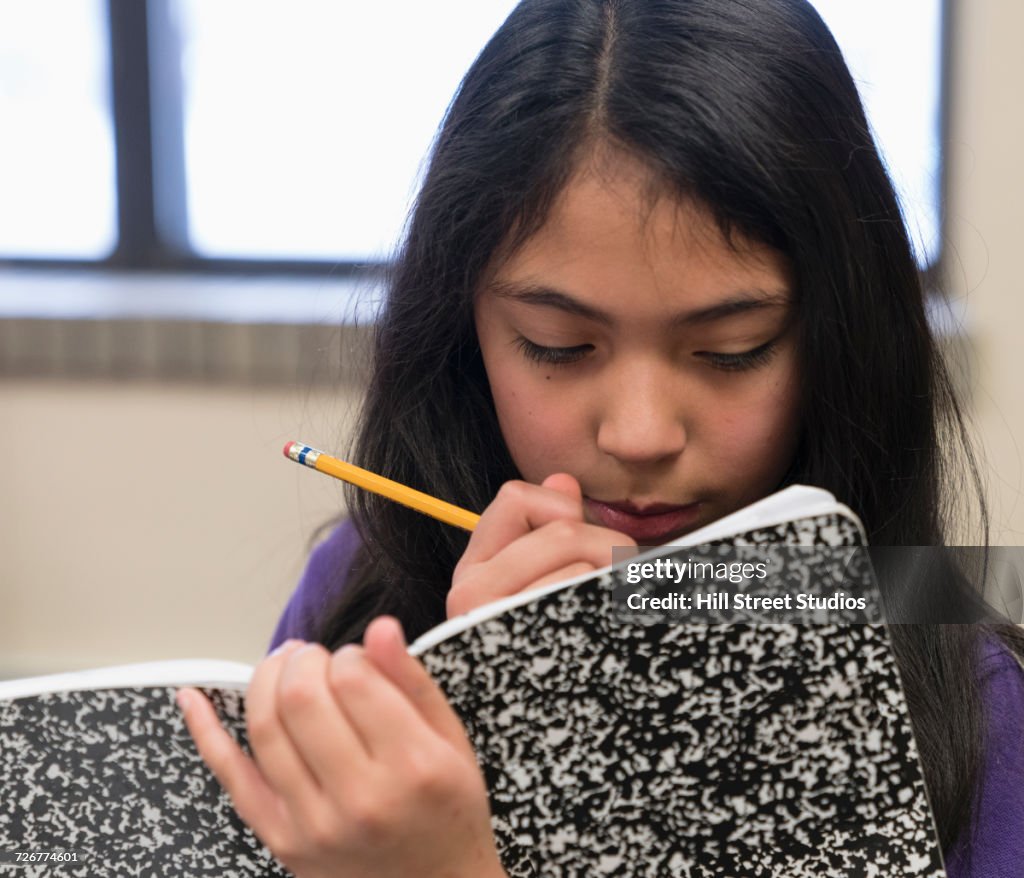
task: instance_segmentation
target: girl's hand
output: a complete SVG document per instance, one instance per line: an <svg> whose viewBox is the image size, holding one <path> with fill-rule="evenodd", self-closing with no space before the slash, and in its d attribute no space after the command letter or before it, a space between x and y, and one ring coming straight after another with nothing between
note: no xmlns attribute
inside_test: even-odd
<svg viewBox="0 0 1024 878"><path fill-rule="evenodd" d="M409 878L487 878L504 875L494 844L484 781L459 719L419 661L407 654L401 628L396 619L381 617L368 626L363 647L348 645L332 655L320 645L290 641L257 666L246 695L248 733L255 761L243 753L218 720L210 702L194 689L182 689L185 720L199 752L229 795L240 817L297 878Z"/></svg>
<svg viewBox="0 0 1024 878"><path fill-rule="evenodd" d="M636 546L636 541L624 534L585 522L581 489L575 478L560 472L550 476L539 486L520 481L506 482L481 516L464 554L455 568L446 606L448 618L499 598L589 572L612 563L612 546Z"/></svg>

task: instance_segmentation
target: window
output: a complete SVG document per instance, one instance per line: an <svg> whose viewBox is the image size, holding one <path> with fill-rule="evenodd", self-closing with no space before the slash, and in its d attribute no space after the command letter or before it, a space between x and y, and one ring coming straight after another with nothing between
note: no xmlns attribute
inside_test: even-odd
<svg viewBox="0 0 1024 878"><path fill-rule="evenodd" d="M515 2L339 3L334 0L308 0L298 7L248 0L179 0L171 5L182 58L187 215L190 245L203 256L359 261L384 259L398 235L417 182L420 165L452 94L475 56ZM423 40L424 33L437 33L437 39Z"/></svg>
<svg viewBox="0 0 1024 878"><path fill-rule="evenodd" d="M939 0L909 0L897 3L886 0L811 0L837 39L856 81L872 127L901 200L919 262L923 269L936 263L941 248L942 156L943 3Z"/></svg>
<svg viewBox="0 0 1024 878"><path fill-rule="evenodd" d="M39 3L8 3L0 11L0 104L13 135L0 140L0 187L6 204L0 224L0 257L9 261L133 267L270 268L319 272L384 261L400 232L432 135L460 78L485 41L514 5L514 0L447 0L359 3L313 0L287 6L267 0L49 0ZM923 268L938 258L940 236L942 0L815 0L853 67L877 135L900 190Z"/></svg>
<svg viewBox="0 0 1024 878"><path fill-rule="evenodd" d="M105 259L116 244L113 128L110 95L110 57L106 8L102 0L49 0L43 3L6 3L0 6L0 116L4 121L4 135L0 140L0 257L13 255L43 259Z"/></svg>

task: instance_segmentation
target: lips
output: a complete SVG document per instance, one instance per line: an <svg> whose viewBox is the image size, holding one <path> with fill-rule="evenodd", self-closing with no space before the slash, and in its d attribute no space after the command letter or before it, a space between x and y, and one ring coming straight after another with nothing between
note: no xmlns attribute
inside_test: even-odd
<svg viewBox="0 0 1024 878"><path fill-rule="evenodd" d="M584 503L594 521L606 527L628 535L640 544L655 545L665 542L689 528L698 520L701 509L700 502L687 505L651 504L641 506L628 501L605 502L585 497Z"/></svg>

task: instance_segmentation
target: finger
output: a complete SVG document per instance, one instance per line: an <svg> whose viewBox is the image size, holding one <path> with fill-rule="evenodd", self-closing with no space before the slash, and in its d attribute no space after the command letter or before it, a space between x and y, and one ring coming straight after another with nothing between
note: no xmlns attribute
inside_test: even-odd
<svg viewBox="0 0 1024 878"><path fill-rule="evenodd" d="M232 737L223 727L208 699L195 688L181 688L178 694L178 700L186 725L200 755L230 798L239 816L262 839L266 838L266 829L285 819L281 802L266 781L253 760L244 753Z"/></svg>
<svg viewBox="0 0 1024 878"><path fill-rule="evenodd" d="M535 581L524 590L535 590L554 583L591 573L595 571L599 567L591 563L586 561L573 563Z"/></svg>
<svg viewBox="0 0 1024 878"><path fill-rule="evenodd" d="M377 667L362 647L350 646L338 651L332 659L331 676L333 689L349 720L369 748L372 759L391 768L430 753L432 747L443 746L442 739L403 691ZM406 654L405 662L419 663Z"/></svg>
<svg viewBox="0 0 1024 878"><path fill-rule="evenodd" d="M409 654L400 622L392 617L383 616L371 621L364 636L365 653L374 664L404 695L427 724L446 740L452 743L467 743L462 723L435 682L418 659Z"/></svg>
<svg viewBox="0 0 1024 878"><path fill-rule="evenodd" d="M512 542L488 561L465 569L455 578L447 600L450 616L482 604L522 591L543 579L550 583L552 573L575 563L586 562L596 569L612 564L614 547L635 546L635 542L625 534L595 525L562 519L545 525Z"/></svg>
<svg viewBox="0 0 1024 878"><path fill-rule="evenodd" d="M246 714L249 743L257 765L270 786L290 803L310 800L319 793L319 784L310 768L299 754L282 722L277 701L278 680L286 662L304 643L294 640L263 660L255 669L246 693Z"/></svg>
<svg viewBox="0 0 1024 878"><path fill-rule="evenodd" d="M554 490L565 495L574 501L582 504L582 490L578 481L572 476L566 473L555 473L545 478L541 483L541 487Z"/></svg>
<svg viewBox="0 0 1024 878"><path fill-rule="evenodd" d="M345 789L359 783L364 774L369 752L338 703L329 680L330 652L319 644L310 644L288 656L277 679L277 713L292 745L320 788L332 798L345 797Z"/></svg>
<svg viewBox="0 0 1024 878"><path fill-rule="evenodd" d="M553 487L538 486L521 481L510 481L501 486L495 498L482 514L468 545L456 569L456 578L461 568L488 560L507 545L522 536L552 521L563 519L583 521L583 504L576 480L568 474L558 474ZM577 485L576 497L568 487L567 479ZM548 476L547 482L556 477Z"/></svg>

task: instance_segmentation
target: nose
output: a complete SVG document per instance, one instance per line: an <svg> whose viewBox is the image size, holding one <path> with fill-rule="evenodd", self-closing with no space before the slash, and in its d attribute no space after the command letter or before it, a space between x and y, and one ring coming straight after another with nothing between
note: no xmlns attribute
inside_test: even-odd
<svg viewBox="0 0 1024 878"><path fill-rule="evenodd" d="M662 463L681 454L687 443L687 433L679 400L679 375L655 368L639 366L620 373L614 382L602 388L598 404L600 413L597 431L598 449L624 463L634 465Z"/></svg>

